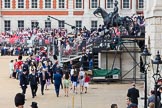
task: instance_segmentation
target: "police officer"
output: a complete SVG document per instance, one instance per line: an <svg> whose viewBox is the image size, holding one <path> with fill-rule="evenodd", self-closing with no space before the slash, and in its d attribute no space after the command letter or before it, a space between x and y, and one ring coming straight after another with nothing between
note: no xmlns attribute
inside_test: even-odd
<svg viewBox="0 0 162 108"><path fill-rule="evenodd" d="M59 72L61 71L57 70L56 73L57 74L53 74L54 84L55 89L57 97L59 97L59 93L61 82L62 77L60 73Z"/></svg>
<svg viewBox="0 0 162 108"><path fill-rule="evenodd" d="M27 73L26 73L28 76L29 72L29 68L28 61L25 61L23 64L22 69L23 71L27 71Z"/></svg>
<svg viewBox="0 0 162 108"><path fill-rule="evenodd" d="M47 73L47 69L43 68L43 69L39 75L40 78L41 90L42 95L44 95L44 87L47 79L49 79L49 74Z"/></svg>
<svg viewBox="0 0 162 108"><path fill-rule="evenodd" d="M23 71L21 75L20 76L20 85L22 89L22 93L25 94L26 92L27 87L28 83L28 79L26 74L27 72L28 71Z"/></svg>
<svg viewBox="0 0 162 108"><path fill-rule="evenodd" d="M31 69L31 72L33 73L29 74L29 81L31 89L32 94L32 98L34 98L36 95L36 91L37 93L39 79L38 75L35 71L35 69Z"/></svg>

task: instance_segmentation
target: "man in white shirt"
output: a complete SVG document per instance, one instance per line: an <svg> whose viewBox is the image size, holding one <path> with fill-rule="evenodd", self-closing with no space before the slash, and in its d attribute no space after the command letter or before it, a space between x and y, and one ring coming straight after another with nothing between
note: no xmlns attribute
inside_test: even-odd
<svg viewBox="0 0 162 108"><path fill-rule="evenodd" d="M84 78L85 72L84 72L82 67L80 68L79 77L78 75L79 79L80 89L80 94L82 94L84 89Z"/></svg>

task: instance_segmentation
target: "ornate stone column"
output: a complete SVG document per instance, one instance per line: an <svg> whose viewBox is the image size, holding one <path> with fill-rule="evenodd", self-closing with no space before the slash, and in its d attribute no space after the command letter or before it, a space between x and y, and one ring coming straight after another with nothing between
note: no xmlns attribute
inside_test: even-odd
<svg viewBox="0 0 162 108"><path fill-rule="evenodd" d="M146 6L144 10L144 13L146 25L145 42L148 47L149 48L152 55L151 59L152 58L154 58L157 53L158 49L159 50L161 55L162 55L162 41L161 43L162 37L162 1L160 0L153 0L151 1L145 0L145 6ZM148 82L152 82L148 84L149 85L148 90L154 88L154 83L155 83L152 77L153 73L153 71L152 67L151 67L148 72Z"/></svg>
<svg viewBox="0 0 162 108"><path fill-rule="evenodd" d="M160 0L153 0L153 2L148 2L147 0L147 4L145 9L144 12L146 23L146 34L145 38L146 36L145 42L146 40L146 44L151 43L147 46L150 46L151 52L153 56L156 54L157 50L161 51L159 52L162 53L162 41L161 43L162 35L162 1Z"/></svg>

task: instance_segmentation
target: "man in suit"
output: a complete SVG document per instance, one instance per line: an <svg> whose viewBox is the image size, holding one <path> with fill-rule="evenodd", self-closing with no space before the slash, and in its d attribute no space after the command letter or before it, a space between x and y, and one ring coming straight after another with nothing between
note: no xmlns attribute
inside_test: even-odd
<svg viewBox="0 0 162 108"><path fill-rule="evenodd" d="M53 74L54 84L57 97L59 97L59 92L62 78L61 74L59 73L59 69L58 71L57 69L56 74Z"/></svg>
<svg viewBox="0 0 162 108"><path fill-rule="evenodd" d="M44 95L44 87L47 79L49 78L49 74L47 73L47 69L44 68L40 74L39 77L40 77L41 91L42 95Z"/></svg>
<svg viewBox="0 0 162 108"><path fill-rule="evenodd" d="M26 89L28 84L28 80L27 75L26 76L27 71L23 71L21 75L20 76L20 85L22 89L22 93L25 94L26 93Z"/></svg>
<svg viewBox="0 0 162 108"><path fill-rule="evenodd" d="M27 61L25 61L22 67L23 72L24 71L27 71L27 76L29 73L29 66Z"/></svg>
<svg viewBox="0 0 162 108"><path fill-rule="evenodd" d="M32 94L32 98L34 98L36 95L37 90L38 86L38 84L39 80L38 75L33 68L32 70L31 68L31 72L33 73L29 74L29 81L31 89Z"/></svg>
<svg viewBox="0 0 162 108"><path fill-rule="evenodd" d="M132 101L131 102L136 104L137 106L138 104L138 100L139 94L139 90L135 88L135 83L133 83L132 86L132 88L128 89L127 96L127 97L131 98Z"/></svg>

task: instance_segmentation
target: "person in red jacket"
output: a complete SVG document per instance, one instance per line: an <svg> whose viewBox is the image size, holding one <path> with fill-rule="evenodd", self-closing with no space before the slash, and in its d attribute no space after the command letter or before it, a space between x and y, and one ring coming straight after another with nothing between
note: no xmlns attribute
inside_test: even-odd
<svg viewBox="0 0 162 108"><path fill-rule="evenodd" d="M86 72L85 74L84 85L85 89L85 93L87 93L87 89L89 84L90 78Z"/></svg>
<svg viewBox="0 0 162 108"><path fill-rule="evenodd" d="M16 68L17 72L17 79L21 78L20 77L20 75L22 71L22 63L23 65L22 57L23 56L19 55L18 60L16 63L17 67L16 66L17 70Z"/></svg>

